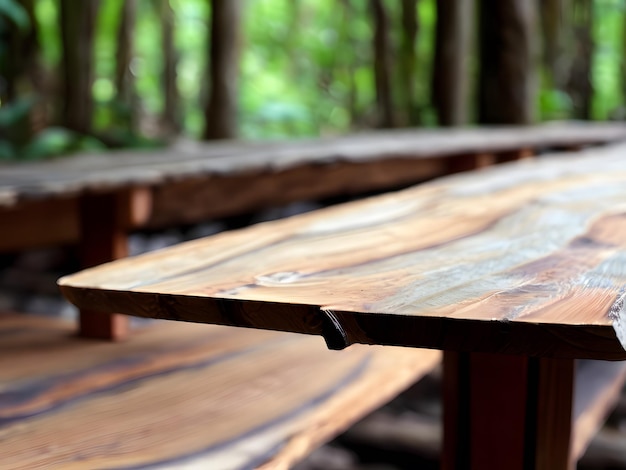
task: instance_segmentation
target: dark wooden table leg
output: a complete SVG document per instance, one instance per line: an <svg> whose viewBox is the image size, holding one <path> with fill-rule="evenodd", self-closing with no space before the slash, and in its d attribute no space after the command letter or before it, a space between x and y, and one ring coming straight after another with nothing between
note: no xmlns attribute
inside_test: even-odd
<svg viewBox="0 0 626 470"><path fill-rule="evenodd" d="M575 467L570 458L570 445L572 430L572 408L574 388L574 361L569 359L534 358L476 353L444 352L444 439L442 465L443 470L469 469L474 470L529 470L570 470Z"/></svg>
<svg viewBox="0 0 626 470"><path fill-rule="evenodd" d="M494 155L489 153L478 153L474 154L464 154L451 156L447 160L447 173L449 174L473 170L486 167L492 165L494 162Z"/></svg>
<svg viewBox="0 0 626 470"><path fill-rule="evenodd" d="M90 267L128 256L127 234L130 227L138 225L147 219L151 210L151 194L149 188L138 188L114 193L88 194L82 196L79 204L81 239L81 261L84 268ZM129 328L128 316L90 311L81 311L79 322L79 335L85 337L112 340L121 340L127 336Z"/></svg>

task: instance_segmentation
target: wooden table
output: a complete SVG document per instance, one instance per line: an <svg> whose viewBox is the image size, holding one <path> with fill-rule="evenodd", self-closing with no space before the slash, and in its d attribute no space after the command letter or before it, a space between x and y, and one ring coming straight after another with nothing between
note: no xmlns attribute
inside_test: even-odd
<svg viewBox="0 0 626 470"><path fill-rule="evenodd" d="M578 424L585 402L593 408L594 398L575 396L575 358L626 360L626 146L618 145L572 155L517 162L449 177L409 189L207 238L153 253L100 266L59 280L64 295L79 307L121 312L140 316L297 332L323 336L332 350L358 343L434 348L445 350L444 468L501 469L571 469L596 425ZM621 363L615 363L614 375L624 377ZM597 379L584 379L589 386Z"/></svg>

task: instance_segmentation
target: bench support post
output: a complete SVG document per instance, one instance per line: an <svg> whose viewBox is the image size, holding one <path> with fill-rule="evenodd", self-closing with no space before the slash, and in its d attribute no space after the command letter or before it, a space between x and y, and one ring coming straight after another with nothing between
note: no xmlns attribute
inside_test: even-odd
<svg viewBox="0 0 626 470"><path fill-rule="evenodd" d="M130 227L141 223L149 217L151 209L151 191L147 188L137 188L130 190L113 193L87 194L81 197L79 205L79 213L81 239L80 246L81 264L86 268L128 256L127 233ZM109 314L91 311L81 311L79 322L79 335L85 337L112 340L121 340L128 335L128 317L120 314Z"/></svg>
<svg viewBox="0 0 626 470"><path fill-rule="evenodd" d="M483 168L490 166L494 163L494 155L490 153L477 153L475 154L463 154L451 156L447 160L447 174L451 174Z"/></svg>
<svg viewBox="0 0 626 470"><path fill-rule="evenodd" d="M521 148L519 149L506 151L497 153L496 156L496 163L502 163L525 159L534 157L535 153L532 148Z"/></svg>
<svg viewBox="0 0 626 470"><path fill-rule="evenodd" d="M573 470L574 464L570 458L570 445L572 430L572 408L574 388L574 361L570 359L531 358L523 356L511 356L477 353L444 352L444 439L442 465L443 470L494 470L498 469L523 470Z"/></svg>

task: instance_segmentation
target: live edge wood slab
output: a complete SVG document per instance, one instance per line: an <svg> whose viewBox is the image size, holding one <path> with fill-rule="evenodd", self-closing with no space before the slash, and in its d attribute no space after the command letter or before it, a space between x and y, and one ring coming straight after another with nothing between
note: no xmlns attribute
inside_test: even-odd
<svg viewBox="0 0 626 470"><path fill-rule="evenodd" d="M323 335L330 347L340 349L352 343L383 344L467 351L569 358L626 359L625 305L626 258L626 146L618 145L582 152L580 157L552 158L511 163L468 174L461 174L401 191L187 243L161 251L107 264L63 278L58 282L65 296L79 307L149 317L271 329Z"/></svg>

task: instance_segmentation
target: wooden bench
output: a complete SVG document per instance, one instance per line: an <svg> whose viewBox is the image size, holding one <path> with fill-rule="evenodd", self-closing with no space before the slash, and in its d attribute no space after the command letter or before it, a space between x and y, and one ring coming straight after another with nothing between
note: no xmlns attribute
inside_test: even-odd
<svg viewBox="0 0 626 470"><path fill-rule="evenodd" d="M341 349L355 343L399 345L445 349L444 372L446 415L444 423L444 468L572 468L618 395L625 376L624 362L580 364L575 378L574 358L626 360L626 323L624 301L626 250L626 145L581 152L581 157L556 157L498 167L446 178L410 189L199 240L135 258L117 261L59 280L63 292L75 305L148 317L289 331L323 336L331 349Z"/></svg>
<svg viewBox="0 0 626 470"><path fill-rule="evenodd" d="M193 223L210 218L238 215L265 207L298 201L396 188L446 174L524 157L548 148L576 148L623 139L626 135L626 126L620 123L558 123L538 126L448 130L405 130L369 133L344 137L286 142L239 142L208 144L184 143L165 150L77 156L44 163L0 166L0 252L40 246L81 242L83 264L87 267L127 256L127 235L130 231ZM124 316L81 314L81 331L84 336L118 339L126 337L128 325Z"/></svg>
<svg viewBox="0 0 626 470"><path fill-rule="evenodd" d="M345 354L326 350L321 339L312 337L302 340L298 335L205 325L159 323L141 330L124 343L97 342L73 337L71 324L22 315L0 318L0 467L16 469L49 468L187 468L186 465L215 470L263 468L285 469L414 382L440 362L440 353L436 351L361 346Z"/></svg>

